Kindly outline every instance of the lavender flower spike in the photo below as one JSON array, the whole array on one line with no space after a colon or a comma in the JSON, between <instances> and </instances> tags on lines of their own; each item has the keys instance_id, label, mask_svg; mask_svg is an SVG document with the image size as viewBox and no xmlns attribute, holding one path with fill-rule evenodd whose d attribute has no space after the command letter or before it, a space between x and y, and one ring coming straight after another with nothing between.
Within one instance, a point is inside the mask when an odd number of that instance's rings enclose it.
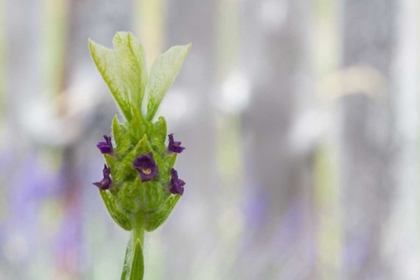
<instances>
[{"instance_id":1,"label":"lavender flower spike","mask_svg":"<svg viewBox=\"0 0 420 280\"><path fill-rule=\"evenodd\" d=\"M184 191L184 187L185 183L183 180L178 178L178 174L176 170L172 168L171 172L170 191L172 194L176 194L183 195Z\"/></svg>"},{"instance_id":2,"label":"lavender flower spike","mask_svg":"<svg viewBox=\"0 0 420 280\"><path fill-rule=\"evenodd\" d=\"M93 185L97 186L99 189L104 190L108 189L112 187L113 183L110 177L111 169L106 166L108 165L104 164L103 174L104 178L99 182L94 182Z\"/></svg>"},{"instance_id":3,"label":"lavender flower spike","mask_svg":"<svg viewBox=\"0 0 420 280\"><path fill-rule=\"evenodd\" d=\"M180 153L186 148L181 146L181 142L179 141L174 141L173 133L168 135L169 140L168 151L171 152Z\"/></svg>"},{"instance_id":4,"label":"lavender flower spike","mask_svg":"<svg viewBox=\"0 0 420 280\"><path fill-rule=\"evenodd\" d=\"M133 167L137 170L141 178L142 182L146 182L151 180L154 179L157 175L158 171L158 167L155 162L153 158L153 153L151 152L147 154L143 154L136 158L133 163Z\"/></svg>"},{"instance_id":5,"label":"lavender flower spike","mask_svg":"<svg viewBox=\"0 0 420 280\"><path fill-rule=\"evenodd\" d=\"M113 148L111 140L111 137L106 135L103 135L105 142L98 142L97 146L103 155L104 154L112 154L113 152Z\"/></svg>"}]
</instances>

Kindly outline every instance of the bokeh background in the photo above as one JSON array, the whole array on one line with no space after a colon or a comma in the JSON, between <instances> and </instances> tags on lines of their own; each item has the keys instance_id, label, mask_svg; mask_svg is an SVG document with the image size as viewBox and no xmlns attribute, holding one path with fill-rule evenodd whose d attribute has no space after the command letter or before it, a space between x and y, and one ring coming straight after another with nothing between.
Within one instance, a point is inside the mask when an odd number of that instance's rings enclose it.
<instances>
[{"instance_id":1,"label":"bokeh background","mask_svg":"<svg viewBox=\"0 0 420 280\"><path fill-rule=\"evenodd\" d=\"M0 0L0 279L79 279L108 280L119 279L129 234L116 226L107 214L96 188L91 183L102 178L103 158L95 146L104 134L110 134L111 120L118 109L90 58L87 43L88 37L110 48L115 31L132 31L146 47L149 66L157 55L173 45L193 42L193 47L178 78L168 93L159 113L167 118L169 130L188 148L179 158L177 168L187 183L185 193L168 221L160 228L146 237L146 280L194 280L405 279L420 280L419 131L419 1L415 0L121 0Z\"/></svg>"}]
</instances>

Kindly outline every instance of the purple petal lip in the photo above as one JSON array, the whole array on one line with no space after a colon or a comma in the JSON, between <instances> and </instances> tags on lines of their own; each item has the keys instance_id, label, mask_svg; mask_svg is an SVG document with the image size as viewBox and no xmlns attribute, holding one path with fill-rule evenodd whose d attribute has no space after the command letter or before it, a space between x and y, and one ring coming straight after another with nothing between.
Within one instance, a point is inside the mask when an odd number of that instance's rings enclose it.
<instances>
[{"instance_id":1,"label":"purple petal lip","mask_svg":"<svg viewBox=\"0 0 420 280\"><path fill-rule=\"evenodd\" d=\"M103 174L104 178L99 182L94 182L93 185L97 186L99 189L104 190L108 189L112 187L113 183L110 177L111 170L104 164Z\"/></svg>"},{"instance_id":2,"label":"purple petal lip","mask_svg":"<svg viewBox=\"0 0 420 280\"><path fill-rule=\"evenodd\" d=\"M182 147L180 141L174 141L173 133L168 135L169 141L168 150L169 152L180 153L186 148L184 147Z\"/></svg>"},{"instance_id":3,"label":"purple petal lip","mask_svg":"<svg viewBox=\"0 0 420 280\"><path fill-rule=\"evenodd\" d=\"M155 178L157 175L158 171L158 167L155 162L153 158L153 154L151 151L150 153L141 155L136 158L133 163L133 167L137 170L141 178L142 182L146 182L151 180Z\"/></svg>"},{"instance_id":4,"label":"purple petal lip","mask_svg":"<svg viewBox=\"0 0 420 280\"><path fill-rule=\"evenodd\" d=\"M183 180L178 178L178 174L176 170L172 168L171 172L170 191L172 194L176 194L183 195L184 191L184 187L185 183Z\"/></svg>"},{"instance_id":5,"label":"purple petal lip","mask_svg":"<svg viewBox=\"0 0 420 280\"><path fill-rule=\"evenodd\" d=\"M113 148L111 140L111 137L106 135L103 135L105 142L104 141L98 142L97 146L103 155L104 154L109 154L113 153Z\"/></svg>"}]
</instances>

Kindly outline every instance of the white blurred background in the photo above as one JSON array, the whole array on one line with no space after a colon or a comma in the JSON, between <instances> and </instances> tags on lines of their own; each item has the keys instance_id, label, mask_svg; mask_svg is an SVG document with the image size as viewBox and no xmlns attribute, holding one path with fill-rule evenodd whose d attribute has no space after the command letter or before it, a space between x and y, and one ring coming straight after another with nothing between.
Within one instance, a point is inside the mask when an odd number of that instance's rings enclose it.
<instances>
[{"instance_id":1,"label":"white blurred background","mask_svg":"<svg viewBox=\"0 0 420 280\"><path fill-rule=\"evenodd\" d=\"M90 58L87 43L88 37L110 48L116 31L132 31L146 47L149 66L156 56L173 45L193 42L193 47L178 78L168 93L159 113L167 118L169 131L188 148L178 158L177 169L187 183L185 193L167 223L146 237L146 280L222 280L377 279L420 280L419 113L419 0L132 0L0 0L0 279L79 279L108 280L119 279L129 234L116 226L107 214L96 188L91 183L101 178L103 158L95 146L110 130L111 120L118 109Z\"/></svg>"}]
</instances>

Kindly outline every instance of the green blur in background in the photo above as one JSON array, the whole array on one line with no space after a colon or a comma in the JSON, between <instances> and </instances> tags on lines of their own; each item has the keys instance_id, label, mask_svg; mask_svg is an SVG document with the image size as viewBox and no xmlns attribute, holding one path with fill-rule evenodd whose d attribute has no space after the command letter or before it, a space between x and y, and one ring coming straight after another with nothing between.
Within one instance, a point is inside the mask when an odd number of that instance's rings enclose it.
<instances>
[{"instance_id":1,"label":"green blur in background","mask_svg":"<svg viewBox=\"0 0 420 280\"><path fill-rule=\"evenodd\" d=\"M242 280L345 279L420 279L419 182L419 114L418 69L419 1L415 0L314 0L225 0L211 1L173 0L78 0L0 0L0 279L119 279L128 235L112 223L92 183L101 179L103 160L95 144L111 131L110 123L117 109L89 55L88 37L109 48L116 31L132 31L145 47L149 66L158 55L171 46L192 42L193 46L181 72L156 115L164 115L171 130L186 148L176 165L186 182L184 195L166 223L145 239L145 280L195 280L234 279Z\"/></svg>"}]
</instances>

